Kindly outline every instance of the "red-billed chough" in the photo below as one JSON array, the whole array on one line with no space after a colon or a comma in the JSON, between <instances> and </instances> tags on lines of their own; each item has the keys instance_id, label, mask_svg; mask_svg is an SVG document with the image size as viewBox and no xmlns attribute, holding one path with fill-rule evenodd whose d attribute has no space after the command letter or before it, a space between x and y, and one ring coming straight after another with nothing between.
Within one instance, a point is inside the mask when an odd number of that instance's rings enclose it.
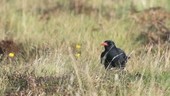
<instances>
[{"instance_id":1,"label":"red-billed chough","mask_svg":"<svg viewBox=\"0 0 170 96\"><path fill-rule=\"evenodd\" d=\"M104 41L101 45L103 45L105 49L102 53L101 56L101 63L104 64L105 68L106 69L117 68L124 69L126 63L128 58L128 56L126 56L125 52L119 48L117 48L114 42L110 40L108 40Z\"/></svg>"}]
</instances>

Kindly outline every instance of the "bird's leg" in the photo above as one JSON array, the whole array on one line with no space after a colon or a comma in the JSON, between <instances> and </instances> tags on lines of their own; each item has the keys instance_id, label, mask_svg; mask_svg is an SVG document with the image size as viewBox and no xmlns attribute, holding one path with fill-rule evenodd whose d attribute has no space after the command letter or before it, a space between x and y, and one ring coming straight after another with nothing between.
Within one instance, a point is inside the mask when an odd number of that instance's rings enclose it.
<instances>
[{"instance_id":1,"label":"bird's leg","mask_svg":"<svg viewBox=\"0 0 170 96\"><path fill-rule=\"evenodd\" d=\"M111 61L109 64L105 64L105 69L108 70L112 68Z\"/></svg>"}]
</instances>

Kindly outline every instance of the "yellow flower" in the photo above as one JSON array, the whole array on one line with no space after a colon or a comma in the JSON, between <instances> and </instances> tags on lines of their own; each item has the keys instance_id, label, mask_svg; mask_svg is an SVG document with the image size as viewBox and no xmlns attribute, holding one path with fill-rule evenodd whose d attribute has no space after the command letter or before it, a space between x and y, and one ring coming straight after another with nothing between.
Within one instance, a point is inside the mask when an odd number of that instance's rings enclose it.
<instances>
[{"instance_id":1,"label":"yellow flower","mask_svg":"<svg viewBox=\"0 0 170 96\"><path fill-rule=\"evenodd\" d=\"M76 49L80 49L81 47L81 45L80 44L76 44Z\"/></svg>"},{"instance_id":2,"label":"yellow flower","mask_svg":"<svg viewBox=\"0 0 170 96\"><path fill-rule=\"evenodd\" d=\"M10 52L8 56L12 58L13 57L16 55L12 52Z\"/></svg>"},{"instance_id":3,"label":"yellow flower","mask_svg":"<svg viewBox=\"0 0 170 96\"><path fill-rule=\"evenodd\" d=\"M80 53L76 53L75 55L78 59L79 58L81 54Z\"/></svg>"}]
</instances>

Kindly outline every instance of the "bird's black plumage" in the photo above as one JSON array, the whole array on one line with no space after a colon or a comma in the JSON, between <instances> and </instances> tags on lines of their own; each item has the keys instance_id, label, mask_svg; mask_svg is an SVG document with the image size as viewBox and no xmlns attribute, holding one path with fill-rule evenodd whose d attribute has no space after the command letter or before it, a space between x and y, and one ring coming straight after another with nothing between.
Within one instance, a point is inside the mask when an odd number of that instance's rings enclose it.
<instances>
[{"instance_id":1,"label":"bird's black plumage","mask_svg":"<svg viewBox=\"0 0 170 96\"><path fill-rule=\"evenodd\" d=\"M114 42L110 40L105 40L107 41L103 41L105 42L101 44L104 46L105 50L102 52L101 57L101 63L104 64L105 68L108 69L112 68L114 67L123 69L124 68L128 58L125 53L124 51L119 48L117 48Z\"/></svg>"}]
</instances>

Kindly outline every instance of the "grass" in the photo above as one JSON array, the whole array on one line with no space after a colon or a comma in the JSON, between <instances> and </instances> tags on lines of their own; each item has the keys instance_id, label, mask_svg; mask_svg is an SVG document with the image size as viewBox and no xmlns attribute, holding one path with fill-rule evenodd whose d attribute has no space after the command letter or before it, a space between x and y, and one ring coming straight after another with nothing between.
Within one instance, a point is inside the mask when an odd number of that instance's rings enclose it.
<instances>
[{"instance_id":1,"label":"grass","mask_svg":"<svg viewBox=\"0 0 170 96\"><path fill-rule=\"evenodd\" d=\"M130 0L126 1L122 0L118 1L104 0L87 0L84 5L92 6L99 11L88 14L85 11L79 14L75 13L74 9L70 9L68 0L42 0L41 2L36 0L14 0L16 1L8 0L2 0L0 4L0 29L1 33L0 40L11 38L19 44L22 43L24 57L20 56L20 55L13 60L8 60L6 59L0 62L0 95L37 95L44 96L48 95L57 96L69 95L74 96L74 95L89 96L140 96L170 96L170 70L169 72L170 64L170 50L166 47L162 47L162 45L148 46L150 45L143 45L140 40L136 40L142 30L140 25L130 18L130 6L131 2ZM103 49L100 45L100 43L108 39L114 40L117 46L123 49L128 54L133 52L127 64L127 72L113 71L105 71L104 66L100 64L100 55ZM162 6L169 10L168 0L146 0L146 5L134 2L135 6L139 11L153 6ZM78 43L81 44L81 56L77 60L74 56L74 47L73 45ZM44 10L48 10L58 5L60 5L54 11L44 14Z\"/></svg>"}]
</instances>

